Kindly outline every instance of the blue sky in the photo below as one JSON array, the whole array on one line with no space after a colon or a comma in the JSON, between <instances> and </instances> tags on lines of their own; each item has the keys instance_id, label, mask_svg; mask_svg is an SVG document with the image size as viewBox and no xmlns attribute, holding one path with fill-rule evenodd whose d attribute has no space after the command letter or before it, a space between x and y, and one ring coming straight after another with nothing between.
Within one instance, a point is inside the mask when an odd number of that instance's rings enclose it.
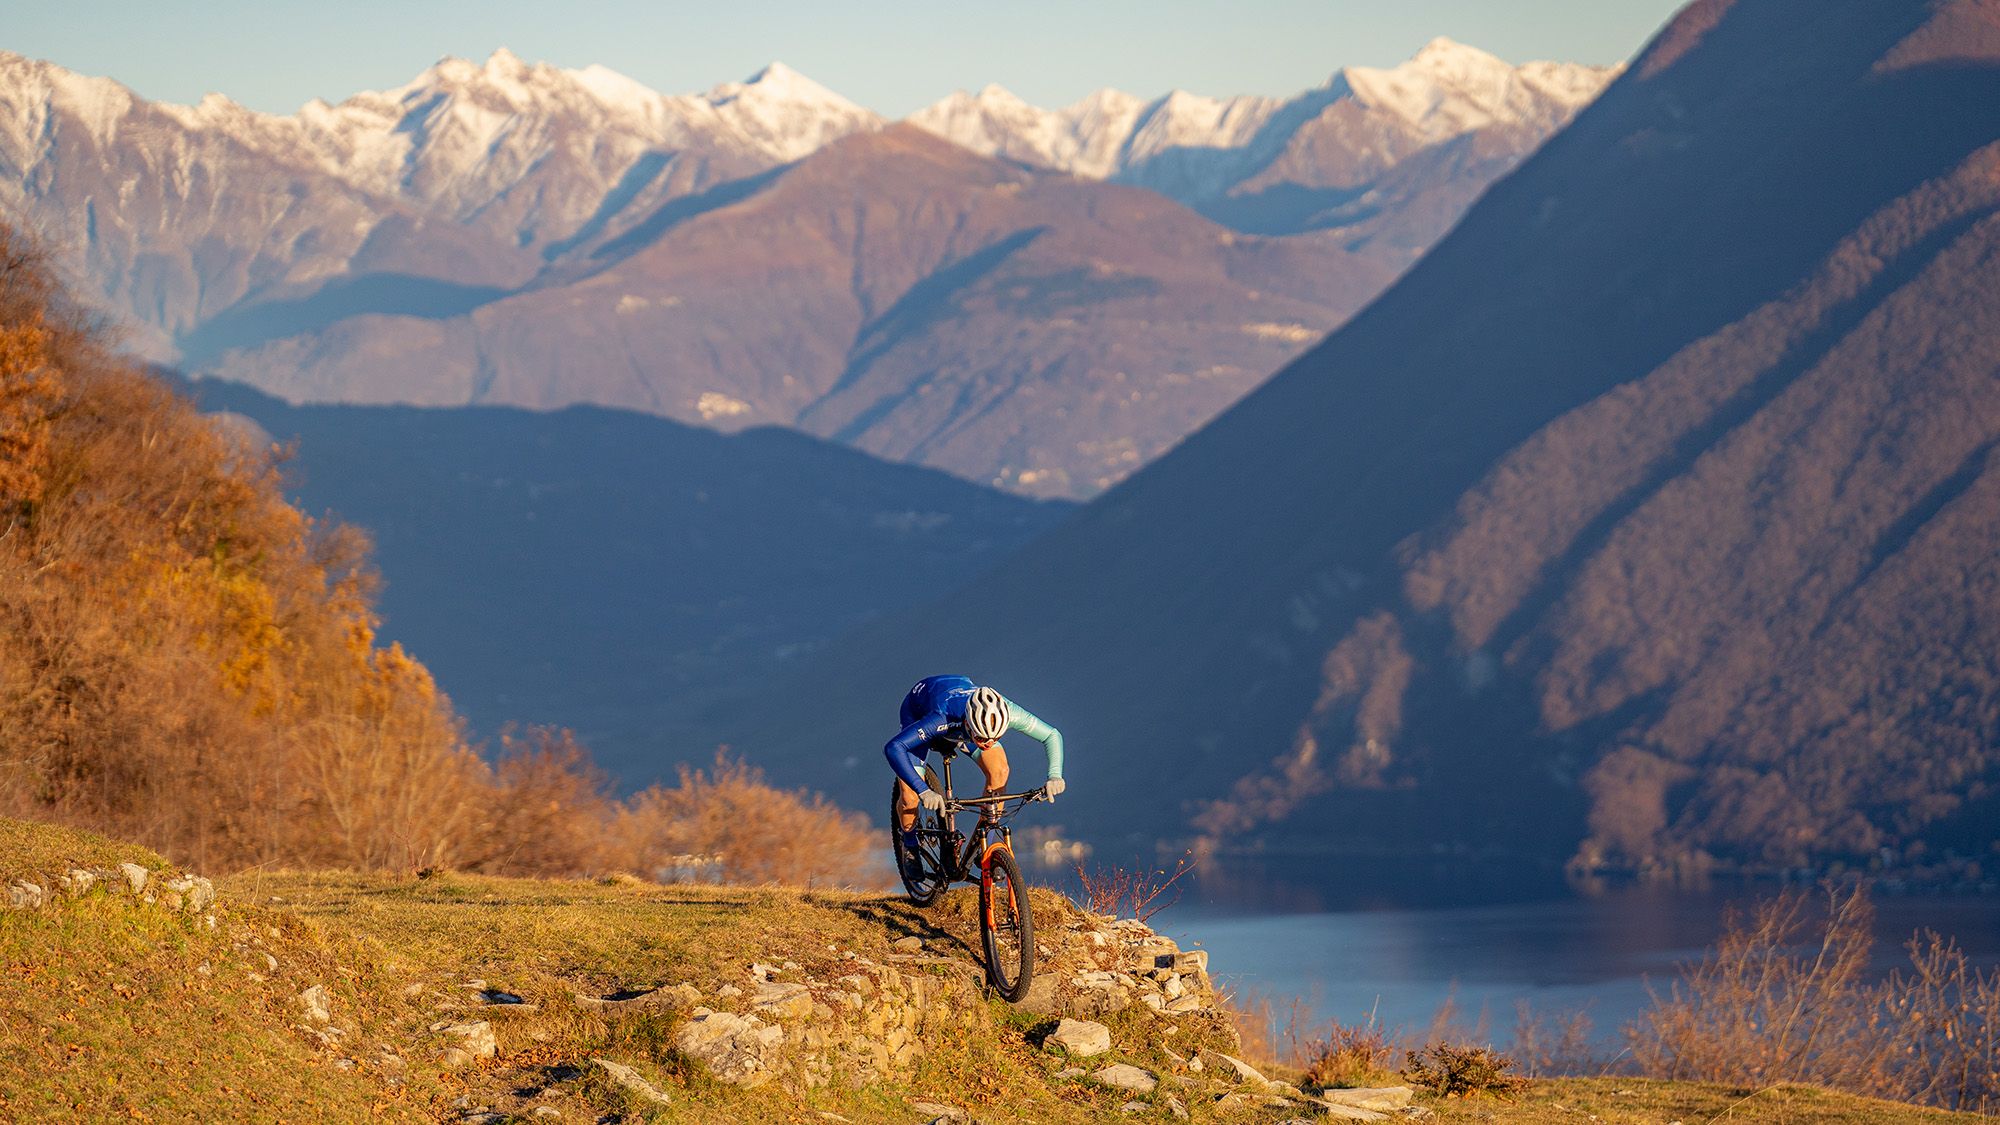
<instances>
[{"instance_id":1,"label":"blue sky","mask_svg":"<svg viewBox=\"0 0 2000 1125\"><path fill-rule=\"evenodd\" d=\"M344 0L168 0L144 3L97 0L3 0L0 47L119 80L149 98L191 103L213 89L262 111L289 112L313 96L336 100L359 89L397 86L445 54L482 58L503 44L523 57L573 67L600 62L665 92L694 91L747 75L775 58L885 115L903 115L954 90L997 82L1038 104L1063 105L1104 84L1151 96L1177 87L1205 94L1288 93L1319 84L1343 65L1390 65L1440 34L1484 48L1513 62L1545 57L1605 64L1629 57L1679 5L1673 0L1243 0L1197 3L1186 0L989 0L985 3L791 0L690 3L673 0Z\"/></svg>"}]
</instances>

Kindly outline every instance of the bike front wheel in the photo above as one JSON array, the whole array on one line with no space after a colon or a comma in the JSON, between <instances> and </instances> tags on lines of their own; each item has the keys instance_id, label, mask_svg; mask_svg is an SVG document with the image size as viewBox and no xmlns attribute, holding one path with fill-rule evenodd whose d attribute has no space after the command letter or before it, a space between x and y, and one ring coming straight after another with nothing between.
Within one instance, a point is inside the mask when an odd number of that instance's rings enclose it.
<instances>
[{"instance_id":1,"label":"bike front wheel","mask_svg":"<svg viewBox=\"0 0 2000 1125\"><path fill-rule=\"evenodd\" d=\"M1026 995L1033 975L1035 946L1029 894L1010 849L1003 846L991 851L981 881L981 928L989 980L996 991L1009 1002L1018 1002Z\"/></svg>"},{"instance_id":2,"label":"bike front wheel","mask_svg":"<svg viewBox=\"0 0 2000 1125\"><path fill-rule=\"evenodd\" d=\"M898 798L900 782L891 786L890 834L899 875L912 902L919 907L930 906L946 886L943 855L946 846L941 815L925 809L919 805L914 826L918 835L915 848L906 846L900 826L900 802Z\"/></svg>"}]
</instances>

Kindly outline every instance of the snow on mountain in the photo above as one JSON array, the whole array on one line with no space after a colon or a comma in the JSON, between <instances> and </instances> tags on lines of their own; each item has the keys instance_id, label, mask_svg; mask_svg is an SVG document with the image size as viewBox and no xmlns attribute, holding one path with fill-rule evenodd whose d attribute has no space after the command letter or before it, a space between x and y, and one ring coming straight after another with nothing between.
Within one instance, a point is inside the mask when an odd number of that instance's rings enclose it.
<instances>
[{"instance_id":1,"label":"snow on mountain","mask_svg":"<svg viewBox=\"0 0 2000 1125\"><path fill-rule=\"evenodd\" d=\"M1035 107L997 85L973 94L960 91L910 116L910 122L975 151L1046 165L1077 175L1137 183L1189 201L1221 194L1274 159L1298 132L1343 101L1379 118L1380 126L1427 145L1496 125L1526 126L1544 135L1560 126L1616 76L1620 69L1538 61L1515 67L1483 51L1439 37L1403 64L1386 69L1352 67L1340 71L1328 84L1289 99L1252 96L1213 98L1176 91L1149 102L1116 90L1103 90L1060 110Z\"/></svg>"}]
</instances>

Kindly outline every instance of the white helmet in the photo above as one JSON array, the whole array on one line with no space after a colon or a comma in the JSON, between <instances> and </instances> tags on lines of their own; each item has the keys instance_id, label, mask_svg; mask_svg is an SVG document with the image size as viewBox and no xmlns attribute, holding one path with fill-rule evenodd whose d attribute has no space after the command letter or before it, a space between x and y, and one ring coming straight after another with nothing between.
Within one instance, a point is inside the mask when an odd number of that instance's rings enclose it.
<instances>
[{"instance_id":1,"label":"white helmet","mask_svg":"<svg viewBox=\"0 0 2000 1125\"><path fill-rule=\"evenodd\" d=\"M988 687L979 687L973 693L968 703L964 720L964 729L975 741L988 742L996 740L1008 729L1010 718L1007 702L995 689Z\"/></svg>"}]
</instances>

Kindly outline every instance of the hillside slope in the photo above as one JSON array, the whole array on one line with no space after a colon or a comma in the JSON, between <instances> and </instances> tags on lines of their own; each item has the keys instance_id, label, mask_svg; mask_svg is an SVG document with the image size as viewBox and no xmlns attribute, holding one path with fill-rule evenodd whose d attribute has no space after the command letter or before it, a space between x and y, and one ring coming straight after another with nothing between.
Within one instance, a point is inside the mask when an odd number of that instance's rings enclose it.
<instances>
[{"instance_id":1,"label":"hillside slope","mask_svg":"<svg viewBox=\"0 0 2000 1125\"><path fill-rule=\"evenodd\" d=\"M1172 946L1137 924L1081 915L1054 894L1035 893L1050 985L1015 1008L980 993L970 890L956 891L926 913L897 900L842 892L478 878L447 874L418 879L329 874L244 874L210 888L149 853L96 836L1 819L0 1018L23 1034L0 1053L0 1114L19 1119L696 1122L845 1120L864 1123L1143 1120L1277 1122L1327 1110L1294 1086L1242 1082L1217 1052L1235 1049L1204 971L1168 972L1201 1006L1169 1015L1129 997L1158 993L1147 973ZM1416 1100L1440 1121L1539 1121L1574 1108L1629 1125L1723 1114L1748 1122L1944 1122L1978 1119L1795 1087L1762 1090L1751 1106L1738 1088L1620 1079L1539 1081L1520 1102ZM1110 1031L1111 1052L1076 1061L1037 1047L1055 1024L1048 1012L1089 1012ZM1091 1079L1112 1061L1145 1073L1158 1087L1142 1095Z\"/></svg>"},{"instance_id":2,"label":"hillside slope","mask_svg":"<svg viewBox=\"0 0 2000 1125\"><path fill-rule=\"evenodd\" d=\"M2000 714L1991 448L1999 432L2000 126L2000 12L1987 2L1810 5L1796 0L1703 1L1683 12L1590 110L1483 198L1451 236L1351 324L978 589L994 620L1035 620L1034 631L919 636L893 624L854 642L824 674L827 700L859 700L839 737L879 744L890 703L911 676L946 668L992 679L1071 737L1073 826L1146 837L1198 831L1240 846L1259 838L1298 847L1454 848L1555 863L1579 850L1589 863L1796 863L1989 848ZM797 741L759 729L773 763L809 760ZM1171 780L1167 799L1127 800L1132 774Z\"/></svg>"}]
</instances>

